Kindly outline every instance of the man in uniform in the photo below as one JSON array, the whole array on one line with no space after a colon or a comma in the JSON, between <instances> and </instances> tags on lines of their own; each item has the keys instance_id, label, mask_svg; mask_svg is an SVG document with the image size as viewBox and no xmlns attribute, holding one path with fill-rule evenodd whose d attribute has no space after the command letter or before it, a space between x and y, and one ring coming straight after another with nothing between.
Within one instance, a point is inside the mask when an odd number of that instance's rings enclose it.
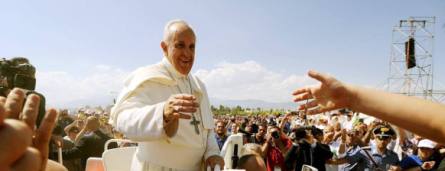
<instances>
[{"instance_id":1,"label":"man in uniform","mask_svg":"<svg viewBox=\"0 0 445 171\"><path fill-rule=\"evenodd\" d=\"M353 140L355 135L349 135L348 143L349 147L345 154L340 154L340 156L346 155L339 159L333 159L332 164L347 164L343 170L345 171L366 170L371 170L375 171L382 170L399 170L400 161L397 155L394 151L387 149L388 144L390 143L392 138L395 134L395 132L390 126L386 125L382 125L374 129L373 132L375 138L376 148L374 149L365 148L361 148L357 146L358 144L357 140Z\"/></svg>"}]
</instances>

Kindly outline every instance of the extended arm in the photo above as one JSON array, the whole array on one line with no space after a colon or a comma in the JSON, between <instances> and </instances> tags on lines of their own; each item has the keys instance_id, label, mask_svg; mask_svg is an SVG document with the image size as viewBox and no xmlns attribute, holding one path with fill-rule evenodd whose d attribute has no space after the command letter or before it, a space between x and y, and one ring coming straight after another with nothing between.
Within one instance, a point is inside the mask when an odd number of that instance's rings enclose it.
<instances>
[{"instance_id":1,"label":"extended arm","mask_svg":"<svg viewBox=\"0 0 445 171\"><path fill-rule=\"evenodd\" d=\"M400 127L441 143L445 143L445 114L445 107L444 105L424 100L418 98L399 95L362 87L345 84L332 77L311 70L308 75L316 79L322 83L320 85L299 89L294 92L295 97L295 101L299 101L309 99L314 99L309 104L300 106L301 109L309 108L309 113L314 114L341 108L349 108L355 111L371 115L394 124ZM419 128L417 125L423 125Z\"/></svg>"}]
</instances>

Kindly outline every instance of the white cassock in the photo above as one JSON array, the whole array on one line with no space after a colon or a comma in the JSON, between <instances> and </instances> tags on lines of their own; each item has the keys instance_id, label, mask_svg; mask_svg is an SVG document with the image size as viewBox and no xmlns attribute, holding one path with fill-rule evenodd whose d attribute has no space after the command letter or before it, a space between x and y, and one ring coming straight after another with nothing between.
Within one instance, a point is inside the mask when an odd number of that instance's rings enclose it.
<instances>
[{"instance_id":1,"label":"white cassock","mask_svg":"<svg viewBox=\"0 0 445 171\"><path fill-rule=\"evenodd\" d=\"M214 124L207 93L203 83L197 77L190 75L184 76L177 72L165 57L160 63L146 67L140 68L131 74L125 82L124 88L111 112L110 121L116 129L125 135L130 139L139 142L132 164L132 171L167 171L171 170L184 171L193 171L202 170L202 162L209 157L220 153L214 134ZM179 119L179 126L176 134L172 137L167 136L163 128L163 115L164 103L171 95L178 94L190 94L191 90L200 105L198 111L193 115L201 122L198 124L199 134L195 133L195 126L190 123L193 119Z\"/></svg>"}]
</instances>

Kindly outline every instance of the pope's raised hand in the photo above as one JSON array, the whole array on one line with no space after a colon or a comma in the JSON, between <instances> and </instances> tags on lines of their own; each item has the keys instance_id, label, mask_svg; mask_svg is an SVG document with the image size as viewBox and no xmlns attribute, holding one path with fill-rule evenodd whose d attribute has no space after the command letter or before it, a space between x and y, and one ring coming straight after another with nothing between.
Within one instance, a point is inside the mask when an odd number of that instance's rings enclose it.
<instances>
[{"instance_id":1,"label":"pope's raised hand","mask_svg":"<svg viewBox=\"0 0 445 171\"><path fill-rule=\"evenodd\" d=\"M308 75L316 80L320 81L321 84L298 89L293 92L295 102L309 100L308 103L301 105L299 109L302 110L307 110L308 114L315 114L337 109L350 107L348 106L352 105L350 100L352 96L351 92L344 83L341 82L330 76L314 71L309 71Z\"/></svg>"},{"instance_id":2,"label":"pope's raised hand","mask_svg":"<svg viewBox=\"0 0 445 171\"><path fill-rule=\"evenodd\" d=\"M196 101L196 97L192 95L186 94L177 94L169 97L169 99L165 102L164 106L164 110L163 117L165 123L164 125L164 129L166 133L169 137L173 136L176 132L178 128L178 123L179 119L191 119L192 116L189 114L196 112L198 109L199 105Z\"/></svg>"}]
</instances>

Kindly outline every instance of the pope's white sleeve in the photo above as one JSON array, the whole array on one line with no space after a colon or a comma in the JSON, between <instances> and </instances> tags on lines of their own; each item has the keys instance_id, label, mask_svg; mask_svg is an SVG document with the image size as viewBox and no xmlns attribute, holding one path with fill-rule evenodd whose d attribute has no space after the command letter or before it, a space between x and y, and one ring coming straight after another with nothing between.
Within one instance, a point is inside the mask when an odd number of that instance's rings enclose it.
<instances>
[{"instance_id":1,"label":"pope's white sleeve","mask_svg":"<svg viewBox=\"0 0 445 171\"><path fill-rule=\"evenodd\" d=\"M207 139L207 144L205 154L205 159L209 158L211 156L218 155L219 157L220 153L219 146L217 144L214 131L213 129L209 129L209 131Z\"/></svg>"},{"instance_id":2,"label":"pope's white sleeve","mask_svg":"<svg viewBox=\"0 0 445 171\"><path fill-rule=\"evenodd\" d=\"M143 86L136 89L127 99L123 101L120 106L115 107L118 112L116 129L121 132L130 139L136 141L146 141L157 140L162 139L167 137L163 128L163 114L164 102L160 102L156 103L150 98L149 94L150 87Z\"/></svg>"}]
</instances>

